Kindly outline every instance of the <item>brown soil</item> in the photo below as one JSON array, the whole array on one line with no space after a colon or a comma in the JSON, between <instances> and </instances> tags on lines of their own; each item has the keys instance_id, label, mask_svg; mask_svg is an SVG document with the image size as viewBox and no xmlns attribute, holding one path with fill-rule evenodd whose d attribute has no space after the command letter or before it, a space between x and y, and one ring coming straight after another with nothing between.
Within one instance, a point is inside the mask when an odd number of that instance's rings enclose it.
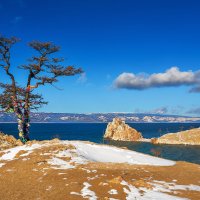
<instances>
[{"instance_id":1,"label":"brown soil","mask_svg":"<svg viewBox=\"0 0 200 200\"><path fill-rule=\"evenodd\" d=\"M84 199L82 196L69 193L74 192L80 193L83 188L83 183L87 182L91 185L90 190L94 191L99 200L113 198L122 200L127 198L123 188L125 187L120 182L124 180L137 188L144 187L151 190L153 185L149 184L154 180L169 182L176 180L176 184L183 185L187 185L191 184L196 185L200 185L200 166L198 165L184 162L179 162L175 165L166 167L119 164L92 162L76 166L74 169L55 169L51 168L47 161L52 157L52 154L66 149L73 149L73 145L68 145L60 144L55 141L41 143L49 143L52 145L44 146L39 149L35 149L32 153L26 156L19 156L25 153L24 151L19 152L13 160L9 161L0 161L0 163L6 163L4 166L0 167L0 200L58 200L73 200ZM177 193L171 192L170 195L187 198L194 200L200 200L200 192L196 191L184 190L176 191ZM111 194L107 193L112 189L116 189L119 194ZM62 158L67 160L68 158Z\"/></svg>"}]
</instances>

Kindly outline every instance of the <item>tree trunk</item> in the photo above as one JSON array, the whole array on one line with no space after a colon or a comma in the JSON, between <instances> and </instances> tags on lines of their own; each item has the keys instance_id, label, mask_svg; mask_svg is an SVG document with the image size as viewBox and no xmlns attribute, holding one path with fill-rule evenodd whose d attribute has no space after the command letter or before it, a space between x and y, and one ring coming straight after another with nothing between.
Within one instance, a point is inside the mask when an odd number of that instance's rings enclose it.
<instances>
[{"instance_id":1,"label":"tree trunk","mask_svg":"<svg viewBox=\"0 0 200 200\"><path fill-rule=\"evenodd\" d=\"M29 123L27 121L20 118L18 118L18 125L19 137L22 143L25 143L30 140L29 137Z\"/></svg>"},{"instance_id":2,"label":"tree trunk","mask_svg":"<svg viewBox=\"0 0 200 200\"><path fill-rule=\"evenodd\" d=\"M23 131L24 137L26 141L26 142L30 140L29 137L29 129L30 123L29 125L30 119L29 113L28 109L25 109L24 114L23 127Z\"/></svg>"},{"instance_id":3,"label":"tree trunk","mask_svg":"<svg viewBox=\"0 0 200 200\"><path fill-rule=\"evenodd\" d=\"M24 114L24 115L23 117L22 112L18 112L17 115L18 125L19 137L22 143L25 143L30 140L29 137L29 114Z\"/></svg>"}]
</instances>

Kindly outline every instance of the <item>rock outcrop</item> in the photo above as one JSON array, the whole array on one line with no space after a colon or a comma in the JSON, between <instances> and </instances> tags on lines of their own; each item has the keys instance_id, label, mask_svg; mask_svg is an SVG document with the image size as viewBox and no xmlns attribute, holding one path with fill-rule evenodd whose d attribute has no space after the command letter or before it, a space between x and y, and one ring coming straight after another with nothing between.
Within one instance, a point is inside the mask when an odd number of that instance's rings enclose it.
<instances>
[{"instance_id":1,"label":"rock outcrop","mask_svg":"<svg viewBox=\"0 0 200 200\"><path fill-rule=\"evenodd\" d=\"M14 137L10 135L7 135L2 132L0 132L0 150L2 150L10 148L17 146L23 145L20 140L18 140Z\"/></svg>"},{"instance_id":2,"label":"rock outcrop","mask_svg":"<svg viewBox=\"0 0 200 200\"><path fill-rule=\"evenodd\" d=\"M194 128L194 129L183 131L175 133L169 133L162 136L158 138L152 138L151 141L152 143L157 144L181 144L196 145L200 145L200 128Z\"/></svg>"},{"instance_id":3,"label":"rock outcrop","mask_svg":"<svg viewBox=\"0 0 200 200\"><path fill-rule=\"evenodd\" d=\"M121 141L138 141L143 138L142 137L141 133L136 130L128 125L123 121L119 118L114 118L112 122L108 123L106 131L104 137L106 139L116 140Z\"/></svg>"}]
</instances>

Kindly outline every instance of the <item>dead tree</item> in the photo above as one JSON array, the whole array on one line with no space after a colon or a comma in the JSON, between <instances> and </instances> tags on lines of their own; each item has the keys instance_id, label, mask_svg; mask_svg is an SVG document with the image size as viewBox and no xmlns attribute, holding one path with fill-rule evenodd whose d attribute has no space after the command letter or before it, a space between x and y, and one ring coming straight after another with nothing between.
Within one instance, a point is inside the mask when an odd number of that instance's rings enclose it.
<instances>
[{"instance_id":1,"label":"dead tree","mask_svg":"<svg viewBox=\"0 0 200 200\"><path fill-rule=\"evenodd\" d=\"M31 110L36 110L43 105L48 103L43 100L42 94L32 93L39 87L49 84L53 85L56 81L57 82L59 77L64 76L72 76L83 72L81 68L76 68L73 66L63 66L62 63L64 60L63 58L53 57L54 53L58 52L60 49L59 47L50 42L44 42L34 41L29 43L29 46L34 49L36 53L32 58L28 60L28 64L18 66L18 69L27 70L27 78L25 86L19 86L15 79L15 75L11 71L11 49L14 44L19 41L16 37L7 38L0 35L0 66L4 71L10 79L10 83L3 83L2 77L0 79L1 83L0 84L1 91L0 98L0 106L4 111L9 112L13 112L16 114L18 123L19 137L22 142L25 143L29 140L30 113Z\"/></svg>"}]
</instances>

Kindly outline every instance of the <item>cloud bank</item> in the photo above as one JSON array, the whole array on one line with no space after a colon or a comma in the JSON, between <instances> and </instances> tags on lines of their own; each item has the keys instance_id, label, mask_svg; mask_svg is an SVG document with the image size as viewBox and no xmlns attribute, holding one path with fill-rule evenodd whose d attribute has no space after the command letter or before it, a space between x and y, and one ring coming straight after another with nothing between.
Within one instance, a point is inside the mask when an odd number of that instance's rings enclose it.
<instances>
[{"instance_id":1,"label":"cloud bank","mask_svg":"<svg viewBox=\"0 0 200 200\"><path fill-rule=\"evenodd\" d=\"M125 73L127 72L125 72L121 74L115 79L114 84L115 88L122 88L140 90L144 90L150 88L168 87L187 86L193 86L190 90L190 92L200 92L200 71L194 71L196 72L190 71L182 71L177 67L171 67L171 68L167 70L163 73L143 74Z\"/></svg>"},{"instance_id":2,"label":"cloud bank","mask_svg":"<svg viewBox=\"0 0 200 200\"><path fill-rule=\"evenodd\" d=\"M199 115L200 113L200 107L196 107L198 108L193 108L187 111L186 114L192 114Z\"/></svg>"},{"instance_id":3,"label":"cloud bank","mask_svg":"<svg viewBox=\"0 0 200 200\"><path fill-rule=\"evenodd\" d=\"M151 111L151 113L156 114L167 114L169 111L168 107L159 107L161 108L157 108Z\"/></svg>"},{"instance_id":4,"label":"cloud bank","mask_svg":"<svg viewBox=\"0 0 200 200\"><path fill-rule=\"evenodd\" d=\"M177 115L190 114L192 113L186 112L185 111L185 107L179 105L176 105L172 106L163 106L155 108L148 110L140 109L138 108L134 110L134 113L138 113L151 114L168 114ZM199 109L199 114L200 112L200 107Z\"/></svg>"}]
</instances>

